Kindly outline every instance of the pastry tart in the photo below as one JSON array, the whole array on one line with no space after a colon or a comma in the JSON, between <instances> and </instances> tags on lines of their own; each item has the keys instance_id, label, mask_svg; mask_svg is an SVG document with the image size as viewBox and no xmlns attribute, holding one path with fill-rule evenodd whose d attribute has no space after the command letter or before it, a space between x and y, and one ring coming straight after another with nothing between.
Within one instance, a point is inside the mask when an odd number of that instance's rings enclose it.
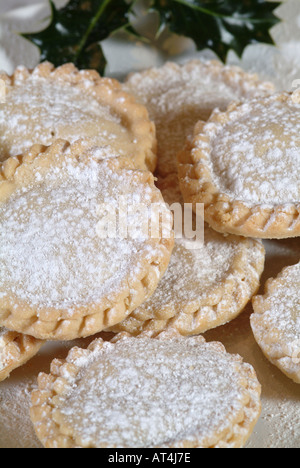
<instances>
[{"instance_id":1,"label":"pastry tart","mask_svg":"<svg viewBox=\"0 0 300 468\"><path fill-rule=\"evenodd\" d=\"M238 67L222 65L219 61L204 62L199 60L193 60L183 65L172 63L167 63L160 68L153 68L140 73L131 74L124 86L124 90L133 94L148 109L151 119L156 123L158 144L158 167L157 172L160 177L164 177L173 172L177 172L177 163L176 158L177 154L183 147L187 138L193 135L194 126L200 120L207 120L215 108L225 110L230 102L269 94L275 90L272 84L260 81L256 75L248 74Z\"/></svg>"},{"instance_id":2,"label":"pastry tart","mask_svg":"<svg viewBox=\"0 0 300 468\"><path fill-rule=\"evenodd\" d=\"M43 343L43 342L32 337L11 331L4 328L0 328L0 381L5 380L13 370L23 365L30 359L37 354Z\"/></svg>"},{"instance_id":3,"label":"pastry tart","mask_svg":"<svg viewBox=\"0 0 300 468\"><path fill-rule=\"evenodd\" d=\"M183 335L195 335L224 324L234 319L240 314L259 288L261 275L264 269L265 257L265 250L261 240L247 239L233 235L225 236L213 230L205 223L203 230L203 238L199 234L201 223L197 223L198 234L193 240L189 239L185 230L175 241L175 245L167 271L151 298L134 311L131 315L122 322L112 327L111 331L116 332L125 331L136 336L143 331L159 332L168 328L173 329ZM177 181L172 176L159 180L158 184L167 203L182 202ZM194 219L193 229L196 233L196 224Z\"/></svg>"},{"instance_id":4,"label":"pastry tart","mask_svg":"<svg viewBox=\"0 0 300 468\"><path fill-rule=\"evenodd\" d=\"M253 300L254 313L251 317L251 324L255 339L261 348L266 357L286 375L297 383L300 383L300 299L299 295L300 281L300 263L295 265L285 268L276 279L271 279L267 282L264 296L256 296Z\"/></svg>"},{"instance_id":5,"label":"pastry tart","mask_svg":"<svg viewBox=\"0 0 300 468\"><path fill-rule=\"evenodd\" d=\"M0 161L22 153L34 144L50 145L57 139L64 139L72 143L81 138L90 139L90 145L99 146L109 145L119 154L131 156L137 168L154 170L156 163L156 142L154 125L150 122L146 109L142 106L136 103L134 99L123 91L120 85L116 80L100 77L96 71L84 70L78 71L73 64L67 64L55 69L50 63L44 63L30 71L23 67L18 67L12 76L2 75L0 77L6 84L6 103L0 106Z\"/></svg>"},{"instance_id":6,"label":"pastry tart","mask_svg":"<svg viewBox=\"0 0 300 468\"><path fill-rule=\"evenodd\" d=\"M55 340L68 340L96 333L121 321L153 293L169 262L173 246L172 215L163 200L160 192L154 185L154 179L151 172L135 170L131 160L120 158L103 159L108 147L85 150L85 142L76 142L72 145L63 140L59 140L49 147L34 146L21 157L8 159L3 165L0 177L0 324L10 329L42 339ZM113 213L117 216L122 207L119 202L125 197L128 209L128 229L125 235L115 228ZM170 229L164 231L160 225L150 236L147 223L160 222L157 213L169 221ZM152 204L160 209L152 213ZM136 205L141 206L141 210L134 210Z\"/></svg>"},{"instance_id":7,"label":"pastry tart","mask_svg":"<svg viewBox=\"0 0 300 468\"><path fill-rule=\"evenodd\" d=\"M217 231L259 238L287 238L300 236L300 168L299 164L300 152L299 122L300 110L300 92L290 93L275 94L269 97L255 99L248 102L231 104L226 112L215 112L207 123L200 122L196 127L194 140L178 155L180 184L185 202L205 204L204 211L205 220Z\"/></svg>"},{"instance_id":8,"label":"pastry tart","mask_svg":"<svg viewBox=\"0 0 300 468\"><path fill-rule=\"evenodd\" d=\"M206 343L202 337L186 338L165 334L153 339L146 334L136 338L121 334L108 343L98 338L86 349L73 348L65 361L57 360L53 361L50 375L40 374L38 380L38 389L32 393L31 417L38 437L46 448L160 448L164 447L187 448L241 448L249 437L258 419L261 410L260 395L261 389L254 370L238 356L228 354L221 343Z\"/></svg>"}]
</instances>

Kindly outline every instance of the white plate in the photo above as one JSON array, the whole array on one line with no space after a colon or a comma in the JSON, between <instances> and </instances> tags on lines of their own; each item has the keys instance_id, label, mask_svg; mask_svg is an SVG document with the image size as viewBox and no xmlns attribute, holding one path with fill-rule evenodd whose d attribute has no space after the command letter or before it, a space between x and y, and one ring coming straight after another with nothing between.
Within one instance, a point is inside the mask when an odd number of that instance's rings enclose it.
<instances>
[{"instance_id":1,"label":"white plate","mask_svg":"<svg viewBox=\"0 0 300 468\"><path fill-rule=\"evenodd\" d=\"M205 334L206 339L221 341L229 352L237 353L254 366L263 389L262 400L263 412L254 432L247 445L250 448L300 448L300 386L293 383L265 359L253 337L249 322L249 315L252 311L250 304L239 318L227 325L211 331ZM29 416L30 392L36 384L36 377L40 371L48 372L52 359L65 357L69 348L77 344L85 348L94 337L70 343L48 343L41 350L39 354L26 365L12 373L11 378L0 384L0 448L37 448L41 446L35 435ZM258 72L262 78L272 79L280 89L291 89L300 85L300 0L288 0L279 10L279 14L285 20L272 31L278 45L277 48L261 45L249 46L240 62L234 54L230 54L229 61L241 65L244 69ZM0 67L9 73L18 65L23 64L29 67L36 65L39 57L37 49L26 41L15 35L14 30L23 31L38 30L41 21L47 14L47 0L11 0L0 6ZM166 59L180 61L194 56L211 57L210 52L196 53L191 42L174 37L164 36L159 42L160 52L152 45L145 45L120 41L116 39L105 42L105 50L109 59L109 65L107 73L120 78L131 71L162 64ZM277 275L284 266L294 264L300 260L300 239L281 241L266 241L267 255L266 267L262 280L262 291L265 282L269 277ZM151 31L154 16L146 26ZM64 0L55 3L64 4Z\"/></svg>"}]
</instances>

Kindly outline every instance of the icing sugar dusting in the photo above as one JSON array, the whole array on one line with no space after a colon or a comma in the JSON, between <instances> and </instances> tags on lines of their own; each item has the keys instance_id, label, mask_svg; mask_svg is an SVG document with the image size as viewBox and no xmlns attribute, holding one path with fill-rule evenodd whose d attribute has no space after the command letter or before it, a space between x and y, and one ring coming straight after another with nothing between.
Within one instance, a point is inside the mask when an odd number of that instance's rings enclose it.
<instances>
[{"instance_id":1,"label":"icing sugar dusting","mask_svg":"<svg viewBox=\"0 0 300 468\"><path fill-rule=\"evenodd\" d=\"M286 269L281 277L281 284L274 288L268 298L268 309L262 316L258 316L267 326L268 330L279 330L287 347L298 340L298 346L300 351L300 299L299 295L300 281L300 263L297 264ZM289 351L290 355L295 351L291 346Z\"/></svg>"},{"instance_id":2,"label":"icing sugar dusting","mask_svg":"<svg viewBox=\"0 0 300 468\"><path fill-rule=\"evenodd\" d=\"M195 301L199 303L211 294L211 290L222 282L229 275L229 271L238 253L242 250L243 245L238 242L233 242L225 237L207 228L205 230L205 243L198 242L199 246L194 249L186 248L186 239L177 239L167 272L166 272L153 296L137 310L144 309L150 310L154 307L157 311L161 307L167 304L172 305L176 305Z\"/></svg>"},{"instance_id":3,"label":"icing sugar dusting","mask_svg":"<svg viewBox=\"0 0 300 468\"><path fill-rule=\"evenodd\" d=\"M300 383L300 300L299 296L300 280L300 262L296 265L286 268L276 279L272 281L266 296L259 296L254 304L254 309L255 313L251 316L251 325L256 340L270 361L274 364L296 383Z\"/></svg>"},{"instance_id":4,"label":"icing sugar dusting","mask_svg":"<svg viewBox=\"0 0 300 468\"><path fill-rule=\"evenodd\" d=\"M250 97L254 97L268 93L270 89L264 84L254 80L252 76L240 73L234 68L211 65L200 61L193 61L183 66L168 64L160 68L154 68L145 73L137 73L132 75L125 84L125 90L133 94L147 107L151 119L155 122L157 130L159 159L158 164L159 171L164 176L171 172L177 172L176 155L183 147L187 138L192 137L195 124L200 120L207 120L215 108L225 110L230 102Z\"/></svg>"},{"instance_id":5,"label":"icing sugar dusting","mask_svg":"<svg viewBox=\"0 0 300 468\"><path fill-rule=\"evenodd\" d=\"M90 92L79 89L63 81L47 79L33 75L25 81L16 81L13 86L7 86L7 94L6 103L1 105L0 112L0 160L4 160L8 157L21 154L28 148L37 143L49 146L55 139L62 138L72 143L80 138L93 138L99 146L109 144L116 145L120 154L123 146L130 143L131 136L126 128L122 125L121 120L109 107L101 103Z\"/></svg>"},{"instance_id":6,"label":"icing sugar dusting","mask_svg":"<svg viewBox=\"0 0 300 468\"><path fill-rule=\"evenodd\" d=\"M114 295L127 281L138 276L143 270L145 261L151 261L154 255L160 255L151 239L133 238L100 238L97 232L97 227L102 215L99 211L99 204L108 204L111 210L118 206L120 196L127 194L129 201L149 206L153 196L153 189L140 181L140 173L127 170L112 169L106 161L99 162L91 160L86 163L75 163L68 157L63 167L54 167L43 175L36 171L34 184L17 190L0 208L0 298L5 301L8 295L14 295L20 300L38 307L62 307L68 309L75 305L82 305L98 301L105 295ZM141 224L139 211L131 215L137 226Z\"/></svg>"},{"instance_id":7,"label":"icing sugar dusting","mask_svg":"<svg viewBox=\"0 0 300 468\"><path fill-rule=\"evenodd\" d=\"M225 127L221 125L213 136L211 142L211 168L215 182L222 191L236 199L251 203L270 204L279 203L288 204L300 201L300 151L299 122L300 104L287 104L271 100L269 101L255 101L250 104L245 104L236 112L232 112L230 121ZM209 124L207 130L209 134Z\"/></svg>"},{"instance_id":8,"label":"icing sugar dusting","mask_svg":"<svg viewBox=\"0 0 300 468\"><path fill-rule=\"evenodd\" d=\"M35 389L36 379L31 376L25 377L20 381L15 381L11 382L11 380L1 383L0 402L0 448L41 448L41 445L36 436L29 415L31 390Z\"/></svg>"},{"instance_id":9,"label":"icing sugar dusting","mask_svg":"<svg viewBox=\"0 0 300 468\"><path fill-rule=\"evenodd\" d=\"M144 339L124 339L114 344L105 344L103 348L85 362L80 362L83 367L72 386L68 395L64 397L59 409L65 424L72 429L75 439L86 446L133 447L150 447L159 446L181 440L194 440L196 434L201 444L217 431L228 430L244 405L246 391L241 382L240 368L233 357L208 344L192 339L194 338L164 340Z\"/></svg>"}]
</instances>

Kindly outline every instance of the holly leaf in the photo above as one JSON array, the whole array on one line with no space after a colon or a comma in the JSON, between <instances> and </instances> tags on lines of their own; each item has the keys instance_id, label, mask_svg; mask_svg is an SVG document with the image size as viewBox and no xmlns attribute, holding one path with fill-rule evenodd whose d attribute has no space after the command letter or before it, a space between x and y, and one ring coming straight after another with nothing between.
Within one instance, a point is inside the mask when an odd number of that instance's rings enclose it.
<instances>
[{"instance_id":1,"label":"holly leaf","mask_svg":"<svg viewBox=\"0 0 300 468\"><path fill-rule=\"evenodd\" d=\"M274 10L283 2L273 2L262 0L152 0L151 10L156 11L160 19L160 31L167 27L174 33L191 38L195 43L198 51L210 47L225 63L229 50L234 50L238 56L242 56L244 50L248 45L259 42L270 44L274 43L269 30L281 20L274 14Z\"/></svg>"},{"instance_id":2,"label":"holly leaf","mask_svg":"<svg viewBox=\"0 0 300 468\"><path fill-rule=\"evenodd\" d=\"M280 21L273 12L283 2L278 2L262 0L152 0L150 9L158 13L160 20L159 31L167 27L173 32L193 39L198 49L210 48L215 51L220 58L225 62L228 53L232 48L240 57L246 46L255 42L274 43L268 30ZM127 34L133 35L138 40L147 40L142 33L137 33L130 20L130 15L134 13L134 7L138 0L70 0L64 8L57 9L52 0L48 0L51 7L51 19L48 27L41 32L22 35L39 47L41 52L41 61L47 60L58 66L72 61L79 69L89 68L96 69L100 74L104 74L107 61L100 43L121 29Z\"/></svg>"},{"instance_id":3,"label":"holly leaf","mask_svg":"<svg viewBox=\"0 0 300 468\"><path fill-rule=\"evenodd\" d=\"M72 62L80 69L88 68L96 69L100 74L104 74L105 67L107 62L101 44L101 42L115 32L121 29L131 31L129 16L132 6L132 2L129 3L125 0L72 0L64 7L60 9L56 8L52 0L50 0L51 12L51 20L49 26L41 32L22 35L39 47L41 54L41 61L47 60L51 62L56 66L66 63Z\"/></svg>"}]
</instances>

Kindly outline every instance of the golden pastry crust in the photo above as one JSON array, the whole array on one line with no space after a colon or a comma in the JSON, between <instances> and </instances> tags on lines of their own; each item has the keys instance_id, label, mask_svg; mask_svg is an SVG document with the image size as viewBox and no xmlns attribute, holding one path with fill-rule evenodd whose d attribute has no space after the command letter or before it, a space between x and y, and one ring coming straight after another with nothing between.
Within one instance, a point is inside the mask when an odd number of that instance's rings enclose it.
<instances>
[{"instance_id":1,"label":"golden pastry crust","mask_svg":"<svg viewBox=\"0 0 300 468\"><path fill-rule=\"evenodd\" d=\"M251 325L256 341L269 361L279 368L284 374L295 382L300 384L300 309L299 305L300 267L299 263L293 266L285 268L276 279L272 278L267 281L265 288L265 294L262 296L257 296L253 298L253 305L254 313L251 317Z\"/></svg>"},{"instance_id":2,"label":"golden pastry crust","mask_svg":"<svg viewBox=\"0 0 300 468\"><path fill-rule=\"evenodd\" d=\"M7 84L6 103L1 106L0 113L0 123L1 135L0 139L1 155L0 161L27 151L33 144L51 145L55 140L62 138L72 143L80 138L91 139L91 145L101 146L105 144L111 145L119 154L126 145L126 155L131 157L138 169L147 169L154 171L156 164L156 140L154 123L150 122L147 110L135 101L133 97L125 93L118 81L110 78L102 78L96 71L90 70L79 71L72 63L56 68L46 61L31 71L23 67L18 67L12 77L1 73L0 78ZM105 120L110 127L106 128Z\"/></svg>"},{"instance_id":3,"label":"golden pastry crust","mask_svg":"<svg viewBox=\"0 0 300 468\"><path fill-rule=\"evenodd\" d=\"M141 104L145 105L149 112L151 119L156 123L158 144L158 162L157 175L164 178L171 173L177 173L177 166L176 155L183 147L187 138L192 136L195 124L200 120L207 120L215 108L225 110L232 101L268 95L275 91L274 86L270 83L260 81L257 75L250 74L235 66L224 66L221 62L215 61L204 62L200 60L192 60L182 65L169 62L159 68L154 68L138 73L134 73L129 76L124 85L124 90L134 95Z\"/></svg>"},{"instance_id":4,"label":"golden pastry crust","mask_svg":"<svg viewBox=\"0 0 300 468\"><path fill-rule=\"evenodd\" d=\"M53 360L50 375L40 374L38 378L38 389L32 393L31 417L37 435L46 448L158 447L177 448L242 448L253 430L261 411L260 396L261 388L253 368L243 362L241 357L227 354L221 343L206 343L203 337L183 338L175 334L165 333L153 338L148 333L136 338L121 333L108 343L98 338L86 350L75 348L71 350L66 360ZM188 399L190 405L197 405L187 426L184 420L187 407L184 402ZM184 381L186 373L198 383L202 382L200 387ZM209 391L210 385L225 398L214 400L213 391ZM126 375L120 376L118 368L119 364L126 365ZM154 397L151 387L153 380L158 381L158 387ZM134 399L134 407L128 416L126 405L131 405ZM164 377L155 367L161 366L164 361ZM173 366L171 383L167 366ZM160 418L156 419L155 409L159 405ZM137 380L143 387L143 393L135 384ZM84 396L85 389L84 380L86 382L88 395ZM110 408L117 400L117 405L110 413ZM112 385L113 389L107 391L106 386ZM195 361L195 353L202 363ZM169 428L162 428L161 425L170 424ZM96 384L101 375L101 385ZM166 381L169 388L165 392ZM189 389L193 394L185 394ZM131 393L127 393L129 384ZM96 392L101 386L101 392ZM175 354L176 360L171 358Z\"/></svg>"},{"instance_id":5,"label":"golden pastry crust","mask_svg":"<svg viewBox=\"0 0 300 468\"><path fill-rule=\"evenodd\" d=\"M111 331L117 333L123 331L136 335L144 331L150 331L157 333L166 329L174 329L182 335L196 335L229 322L238 316L252 297L258 290L265 260L265 251L262 241L242 238L233 235L225 236L216 232L203 223L202 217L194 215L191 220L193 232L198 232L197 237L192 240L185 238L189 234L185 229L185 224L188 220L184 216L179 238L177 231L181 227L175 226L176 239L175 245L167 271L150 299L144 303L122 322L113 327ZM161 191L165 201L172 207L175 203L184 206L179 187L177 175L172 174L167 177L158 179L157 184ZM203 238L199 235L203 229Z\"/></svg>"},{"instance_id":6,"label":"golden pastry crust","mask_svg":"<svg viewBox=\"0 0 300 468\"><path fill-rule=\"evenodd\" d=\"M298 192L297 177L298 165L294 163L299 155L299 145L297 125L298 113L300 109L300 94L296 92L292 94L284 93L261 99L256 99L250 102L231 104L225 113L215 112L207 123L199 122L196 127L193 143L188 142L184 150L179 153L178 162L180 186L185 202L194 203L204 203L205 219L216 231L258 238L287 238L300 236L300 201ZM290 120L295 119L295 126Z\"/></svg>"},{"instance_id":7,"label":"golden pastry crust","mask_svg":"<svg viewBox=\"0 0 300 468\"><path fill-rule=\"evenodd\" d=\"M107 148L86 151L85 141L79 141L70 146L65 140L59 140L48 148L37 145L20 157L8 159L2 166L0 177L0 208L4 248L1 253L2 263L9 272L2 271L0 287L0 323L4 327L42 339L67 340L94 334L122 320L153 293L169 262L174 243L172 232L165 237L148 237L137 244L133 239L103 239L97 235L97 222L103 214L97 212L98 206L107 202L117 204L121 196L139 196L147 208L154 204L158 205L171 220L171 215L154 183L154 178L150 172L135 170L131 161L121 158L101 160L102 150L106 152ZM20 237L21 250L18 242Z\"/></svg>"},{"instance_id":8,"label":"golden pastry crust","mask_svg":"<svg viewBox=\"0 0 300 468\"><path fill-rule=\"evenodd\" d=\"M167 329L175 329L182 335L196 335L229 322L240 314L259 288L261 275L264 269L265 251L262 241L240 238L232 235L225 237L206 227L204 233L204 245L199 241L198 249L191 250L184 240L176 240L174 249L168 269L151 298L137 309L126 319L109 330L116 333L124 331L136 336L145 330L157 333ZM195 248L198 241L194 241Z\"/></svg>"},{"instance_id":9,"label":"golden pastry crust","mask_svg":"<svg viewBox=\"0 0 300 468\"><path fill-rule=\"evenodd\" d=\"M8 378L11 372L24 364L34 356L39 350L43 344L43 342L32 337L14 332L0 327L0 382Z\"/></svg>"}]
</instances>

